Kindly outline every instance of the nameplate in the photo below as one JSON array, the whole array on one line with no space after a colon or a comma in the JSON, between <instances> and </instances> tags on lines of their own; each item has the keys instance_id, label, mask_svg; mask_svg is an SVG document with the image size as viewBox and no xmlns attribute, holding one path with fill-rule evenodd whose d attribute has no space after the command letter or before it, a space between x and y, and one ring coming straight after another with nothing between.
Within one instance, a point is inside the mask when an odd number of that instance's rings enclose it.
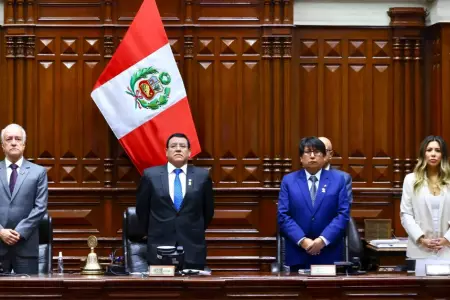
<instances>
[{"instance_id":1,"label":"nameplate","mask_svg":"<svg viewBox=\"0 0 450 300\"><path fill-rule=\"evenodd\" d=\"M150 265L149 268L149 276L175 276L175 266L159 265Z\"/></svg>"},{"instance_id":2,"label":"nameplate","mask_svg":"<svg viewBox=\"0 0 450 300\"><path fill-rule=\"evenodd\" d=\"M448 264L428 264L424 267L426 267L426 275L429 276L443 276L450 275L450 265Z\"/></svg>"},{"instance_id":3,"label":"nameplate","mask_svg":"<svg viewBox=\"0 0 450 300\"><path fill-rule=\"evenodd\" d=\"M336 276L336 266L334 265L311 265L311 276Z\"/></svg>"}]
</instances>

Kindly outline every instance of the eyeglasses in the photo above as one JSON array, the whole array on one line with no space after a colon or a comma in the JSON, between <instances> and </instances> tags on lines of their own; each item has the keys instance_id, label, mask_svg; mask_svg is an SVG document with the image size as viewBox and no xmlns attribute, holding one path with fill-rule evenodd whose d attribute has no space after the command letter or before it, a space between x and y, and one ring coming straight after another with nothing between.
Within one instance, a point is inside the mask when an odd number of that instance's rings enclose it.
<instances>
[{"instance_id":1,"label":"eyeglasses","mask_svg":"<svg viewBox=\"0 0 450 300\"><path fill-rule=\"evenodd\" d=\"M313 153L314 155L315 156L322 156L323 154L322 152L318 150L313 150L315 151L307 150L309 151L304 151L304 154L311 156Z\"/></svg>"}]
</instances>

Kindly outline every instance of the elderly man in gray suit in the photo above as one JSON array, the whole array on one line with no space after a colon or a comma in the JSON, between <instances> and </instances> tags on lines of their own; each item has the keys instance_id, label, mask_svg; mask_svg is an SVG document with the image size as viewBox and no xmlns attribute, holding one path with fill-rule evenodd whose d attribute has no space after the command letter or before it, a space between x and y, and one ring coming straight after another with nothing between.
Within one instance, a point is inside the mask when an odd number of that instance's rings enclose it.
<instances>
[{"instance_id":1,"label":"elderly man in gray suit","mask_svg":"<svg viewBox=\"0 0 450 300\"><path fill-rule=\"evenodd\" d=\"M46 169L23 159L23 153L25 148L26 134L24 129L16 124L10 124L1 131L1 141L3 150L5 154L5 160L0 162L0 183L3 187L0 191L0 259L5 273L13 271L18 274L38 274L39 237L39 223L47 211L48 187Z\"/></svg>"}]
</instances>

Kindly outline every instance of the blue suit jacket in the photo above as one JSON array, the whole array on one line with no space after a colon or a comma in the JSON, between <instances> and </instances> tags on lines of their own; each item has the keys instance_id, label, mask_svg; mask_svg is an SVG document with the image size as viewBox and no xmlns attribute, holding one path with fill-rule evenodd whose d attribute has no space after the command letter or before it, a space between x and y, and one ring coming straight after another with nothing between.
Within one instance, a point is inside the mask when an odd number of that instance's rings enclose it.
<instances>
[{"instance_id":1,"label":"blue suit jacket","mask_svg":"<svg viewBox=\"0 0 450 300\"><path fill-rule=\"evenodd\" d=\"M329 171L323 169L320 178L319 187L317 193L314 208L310 195L305 170L296 171L287 175L283 178L280 190L278 206L278 222L281 234L285 237L285 241L286 252L285 261L287 265L291 265L304 264L308 266L312 264L332 264L336 261L341 261L344 247L343 239L349 218L350 204L347 186L345 177L341 172ZM322 249L319 255L313 256L308 254L304 249L297 245L297 242L304 237L314 239L322 235L328 240L330 244Z\"/></svg>"}]
</instances>

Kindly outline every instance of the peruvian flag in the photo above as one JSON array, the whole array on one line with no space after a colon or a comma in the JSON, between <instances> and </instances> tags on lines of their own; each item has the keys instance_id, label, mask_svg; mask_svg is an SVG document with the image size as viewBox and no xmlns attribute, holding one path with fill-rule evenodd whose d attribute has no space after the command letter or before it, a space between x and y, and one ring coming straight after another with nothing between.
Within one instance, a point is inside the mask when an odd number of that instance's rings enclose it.
<instances>
[{"instance_id":1,"label":"peruvian flag","mask_svg":"<svg viewBox=\"0 0 450 300\"><path fill-rule=\"evenodd\" d=\"M165 151L167 138L174 133L184 133L190 139L192 156L196 155L201 151L195 127L190 110L184 85L171 49L156 5L155 0L145 0L117 50L94 86L91 96L124 149L141 174L145 168L163 164L167 162Z\"/></svg>"}]
</instances>

